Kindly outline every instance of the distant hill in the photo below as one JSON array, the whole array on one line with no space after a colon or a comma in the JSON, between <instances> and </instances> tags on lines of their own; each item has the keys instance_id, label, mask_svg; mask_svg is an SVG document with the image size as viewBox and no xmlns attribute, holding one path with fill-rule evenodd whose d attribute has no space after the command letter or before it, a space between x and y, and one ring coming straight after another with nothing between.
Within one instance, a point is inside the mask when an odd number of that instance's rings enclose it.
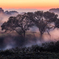
<instances>
[{"instance_id":1,"label":"distant hill","mask_svg":"<svg viewBox=\"0 0 59 59\"><path fill-rule=\"evenodd\" d=\"M16 11L7 11L9 10L5 11L1 8L0 9L0 14L9 15L18 14L18 12Z\"/></svg>"},{"instance_id":2,"label":"distant hill","mask_svg":"<svg viewBox=\"0 0 59 59\"><path fill-rule=\"evenodd\" d=\"M0 9L0 27L1 25L3 22L7 21L10 16L15 16L19 14L17 11L7 11L9 10L5 11L1 8ZM0 29L1 29L2 28L0 28Z\"/></svg>"},{"instance_id":3,"label":"distant hill","mask_svg":"<svg viewBox=\"0 0 59 59\"><path fill-rule=\"evenodd\" d=\"M5 14L10 15L14 14L18 14L18 12L16 11L5 11Z\"/></svg>"},{"instance_id":4,"label":"distant hill","mask_svg":"<svg viewBox=\"0 0 59 59\"><path fill-rule=\"evenodd\" d=\"M0 9L0 22L6 20L11 16L15 16L19 14L17 11L7 11L9 10L5 11L1 8Z\"/></svg>"},{"instance_id":5,"label":"distant hill","mask_svg":"<svg viewBox=\"0 0 59 59\"><path fill-rule=\"evenodd\" d=\"M59 13L59 8L53 8L49 10L50 12Z\"/></svg>"}]
</instances>

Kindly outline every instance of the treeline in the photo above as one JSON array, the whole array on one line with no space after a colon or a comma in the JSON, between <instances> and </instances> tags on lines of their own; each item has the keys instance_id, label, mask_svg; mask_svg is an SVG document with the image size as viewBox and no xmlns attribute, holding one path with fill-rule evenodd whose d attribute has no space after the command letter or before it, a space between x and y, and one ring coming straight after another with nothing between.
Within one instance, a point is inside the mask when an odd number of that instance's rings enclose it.
<instances>
[{"instance_id":1,"label":"treeline","mask_svg":"<svg viewBox=\"0 0 59 59\"><path fill-rule=\"evenodd\" d=\"M59 41L55 42L43 43L42 46L36 45L31 46L33 47L28 47L18 48L18 47L8 50L3 50L5 51L1 50L0 53L0 58L2 59L6 58L4 59L20 59L18 58L23 59L45 59L43 58L48 59L55 59L59 58Z\"/></svg>"},{"instance_id":2,"label":"treeline","mask_svg":"<svg viewBox=\"0 0 59 59\"><path fill-rule=\"evenodd\" d=\"M42 43L41 47L40 45L33 45L30 47L26 47L22 48L19 50L17 51L28 52L45 52L43 51L50 52L54 52L59 53L59 41L55 42L48 42ZM16 50L18 49L17 47Z\"/></svg>"},{"instance_id":3,"label":"treeline","mask_svg":"<svg viewBox=\"0 0 59 59\"><path fill-rule=\"evenodd\" d=\"M20 52L24 52L22 53L26 52L24 53L31 52L54 52L59 53L59 41L55 42L48 42L42 43L42 45L41 46L37 45L33 45L30 47L21 47L23 48L19 47L14 48L7 50L0 50L0 53L4 52L6 55L5 51L8 51L15 52L15 53L19 51Z\"/></svg>"}]
</instances>

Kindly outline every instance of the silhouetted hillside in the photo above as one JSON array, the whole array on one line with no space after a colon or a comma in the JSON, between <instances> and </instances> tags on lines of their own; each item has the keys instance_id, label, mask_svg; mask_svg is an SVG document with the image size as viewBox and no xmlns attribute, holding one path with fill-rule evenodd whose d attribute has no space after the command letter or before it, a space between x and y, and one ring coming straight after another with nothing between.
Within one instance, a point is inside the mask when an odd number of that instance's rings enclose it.
<instances>
[{"instance_id":1,"label":"silhouetted hillside","mask_svg":"<svg viewBox=\"0 0 59 59\"><path fill-rule=\"evenodd\" d=\"M59 8L53 8L49 10L50 12L59 13Z\"/></svg>"},{"instance_id":2,"label":"silhouetted hillside","mask_svg":"<svg viewBox=\"0 0 59 59\"><path fill-rule=\"evenodd\" d=\"M4 11L1 7L0 9L0 14L3 13L1 14L9 15L18 14L18 12L16 11Z\"/></svg>"},{"instance_id":3,"label":"silhouetted hillside","mask_svg":"<svg viewBox=\"0 0 59 59\"><path fill-rule=\"evenodd\" d=\"M0 13L4 13L4 11L1 7L0 9Z\"/></svg>"},{"instance_id":4,"label":"silhouetted hillside","mask_svg":"<svg viewBox=\"0 0 59 59\"><path fill-rule=\"evenodd\" d=\"M16 11L5 11L5 14L10 15L14 14L18 14L18 12Z\"/></svg>"},{"instance_id":5,"label":"silhouetted hillside","mask_svg":"<svg viewBox=\"0 0 59 59\"><path fill-rule=\"evenodd\" d=\"M7 21L10 16L15 16L19 14L17 11L4 11L1 7L0 10L0 27L2 23L6 21ZM0 29L0 31L1 31L1 30Z\"/></svg>"}]
</instances>

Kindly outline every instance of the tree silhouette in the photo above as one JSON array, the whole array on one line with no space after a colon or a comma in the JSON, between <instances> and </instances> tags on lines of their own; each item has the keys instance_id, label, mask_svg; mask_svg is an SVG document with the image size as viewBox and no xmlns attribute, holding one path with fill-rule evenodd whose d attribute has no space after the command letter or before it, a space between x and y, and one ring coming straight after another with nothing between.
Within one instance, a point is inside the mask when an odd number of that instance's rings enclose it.
<instances>
[{"instance_id":1,"label":"tree silhouette","mask_svg":"<svg viewBox=\"0 0 59 59\"><path fill-rule=\"evenodd\" d=\"M9 30L11 31L14 30L17 25L17 22L15 18L17 17L10 17L8 21L3 23L1 26L3 31L4 29L5 31L5 32Z\"/></svg>"},{"instance_id":2,"label":"tree silhouette","mask_svg":"<svg viewBox=\"0 0 59 59\"><path fill-rule=\"evenodd\" d=\"M55 27L58 28L59 28L59 20L58 18L55 22Z\"/></svg>"},{"instance_id":3,"label":"tree silhouette","mask_svg":"<svg viewBox=\"0 0 59 59\"><path fill-rule=\"evenodd\" d=\"M32 20L39 29L41 35L41 39L44 32L47 32L50 36L49 31L51 29L57 27L59 23L57 24L58 21L56 21L57 19L57 15L53 13L46 11L48 12L38 11L33 13L28 12L30 13L26 13L29 15L29 19ZM53 24L53 25L52 26L52 24Z\"/></svg>"},{"instance_id":4,"label":"tree silhouette","mask_svg":"<svg viewBox=\"0 0 59 59\"><path fill-rule=\"evenodd\" d=\"M3 23L1 27L2 27L2 31L3 30L5 29L6 31L9 30L15 30L20 34L22 35L22 33L25 38L25 34L28 29L32 26L34 25L38 27L41 35L41 39L44 32L47 32L49 35L49 30L53 28L54 30L55 27L59 28L59 19L57 19L57 15L53 13L46 11L48 12L39 11L35 11L37 12L32 13L34 12L29 12L25 13L22 15L20 14L15 17L10 17L8 21ZM53 25L52 26L52 24L53 24ZM17 31L17 29L18 29L18 30Z\"/></svg>"},{"instance_id":5,"label":"tree silhouette","mask_svg":"<svg viewBox=\"0 0 59 59\"><path fill-rule=\"evenodd\" d=\"M3 23L1 27L2 27L2 30L6 30L4 31L10 30L13 31L11 30L16 30L17 33L24 36L25 38L25 34L27 30L29 30L30 27L34 25L34 23L30 20L29 19L26 14L26 13L23 15L18 15L15 17L11 16L13 17L10 17L8 21Z\"/></svg>"}]
</instances>

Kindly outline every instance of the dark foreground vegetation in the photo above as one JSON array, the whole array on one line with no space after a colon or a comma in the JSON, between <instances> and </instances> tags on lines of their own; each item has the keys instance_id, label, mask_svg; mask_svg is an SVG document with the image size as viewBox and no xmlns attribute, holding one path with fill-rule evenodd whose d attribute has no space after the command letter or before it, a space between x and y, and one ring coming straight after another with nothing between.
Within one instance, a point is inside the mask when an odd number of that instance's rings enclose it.
<instances>
[{"instance_id":1,"label":"dark foreground vegetation","mask_svg":"<svg viewBox=\"0 0 59 59\"><path fill-rule=\"evenodd\" d=\"M48 59L59 59L59 41L55 42L56 43L52 42L48 43L43 43L42 46L36 45L31 46L33 47L28 47L18 48L18 47L7 50L3 50L5 51L1 50L0 53L0 59L45 59L43 58Z\"/></svg>"}]
</instances>

